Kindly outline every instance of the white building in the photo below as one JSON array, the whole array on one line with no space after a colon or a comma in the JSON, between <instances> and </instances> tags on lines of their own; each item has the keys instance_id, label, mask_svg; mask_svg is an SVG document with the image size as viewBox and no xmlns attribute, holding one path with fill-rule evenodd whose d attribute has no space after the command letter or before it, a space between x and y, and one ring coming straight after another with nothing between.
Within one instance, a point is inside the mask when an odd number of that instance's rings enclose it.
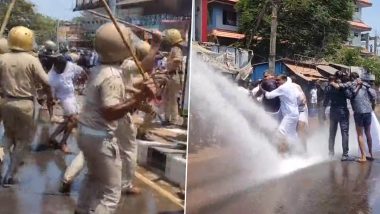
<instances>
[{"instance_id":1,"label":"white building","mask_svg":"<svg viewBox=\"0 0 380 214\"><path fill-rule=\"evenodd\" d=\"M354 16L353 15L353 20L349 22L351 29L350 38L349 36L348 45L350 46L357 47L361 47L362 45L361 41L362 33L367 32L372 30L372 29L369 25L365 24L362 20L362 14L364 13L363 9L368 7L372 7L372 4L370 0L356 0L356 4Z\"/></svg>"}]
</instances>

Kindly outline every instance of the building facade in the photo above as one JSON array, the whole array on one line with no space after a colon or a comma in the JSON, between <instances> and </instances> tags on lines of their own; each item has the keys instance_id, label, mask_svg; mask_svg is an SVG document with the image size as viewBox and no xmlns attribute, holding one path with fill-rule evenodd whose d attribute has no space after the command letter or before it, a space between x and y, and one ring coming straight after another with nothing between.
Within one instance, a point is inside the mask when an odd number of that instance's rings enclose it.
<instances>
[{"instance_id":1,"label":"building facade","mask_svg":"<svg viewBox=\"0 0 380 214\"><path fill-rule=\"evenodd\" d=\"M350 32L350 36L348 41L348 45L354 47L362 47L362 34L366 32L371 31L372 29L369 25L365 24L362 20L362 15L364 11L364 9L372 6L372 3L368 0L356 0L355 12L353 18L353 20L349 22L351 30Z\"/></svg>"},{"instance_id":2,"label":"building facade","mask_svg":"<svg viewBox=\"0 0 380 214\"><path fill-rule=\"evenodd\" d=\"M80 23L78 23L63 21L65 22L60 22L57 31L57 41L58 45L62 48L64 47L68 48L73 47L90 47L92 42L86 36L87 32Z\"/></svg>"},{"instance_id":3,"label":"building facade","mask_svg":"<svg viewBox=\"0 0 380 214\"><path fill-rule=\"evenodd\" d=\"M239 17L235 9L235 5L239 0L195 0L195 9L194 20L195 28L193 37L196 41L207 42L213 42L224 45L228 45L237 41L244 38L246 36L243 34L238 34L238 27Z\"/></svg>"},{"instance_id":4,"label":"building facade","mask_svg":"<svg viewBox=\"0 0 380 214\"><path fill-rule=\"evenodd\" d=\"M129 22L129 23L151 29L162 31L169 28L174 28L179 29L184 38L188 39L191 22L191 11L192 1L184 0L161 0L157 1L151 0L108 0L109 4L116 4L116 10L115 15L120 19ZM76 0L76 5L75 10L86 10L90 9L106 15L100 0ZM83 26L88 31L94 34L97 28L108 20L83 12L85 13ZM137 32L142 37L149 39L150 35L146 34L143 32ZM158 1L160 4L158 8L157 5Z\"/></svg>"}]
</instances>

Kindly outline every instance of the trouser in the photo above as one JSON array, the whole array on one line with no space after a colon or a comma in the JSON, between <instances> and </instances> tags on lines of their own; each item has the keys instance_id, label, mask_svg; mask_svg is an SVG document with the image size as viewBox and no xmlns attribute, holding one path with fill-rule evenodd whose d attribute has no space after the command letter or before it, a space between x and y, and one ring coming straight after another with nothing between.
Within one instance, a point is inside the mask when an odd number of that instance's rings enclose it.
<instances>
[{"instance_id":1,"label":"trouser","mask_svg":"<svg viewBox=\"0 0 380 214\"><path fill-rule=\"evenodd\" d=\"M133 180L136 168L137 151L136 146L136 129L128 116L120 119L118 128L115 133L119 147L122 163L122 188L129 188L133 186ZM81 151L73 160L67 168L65 172L63 177L63 181L67 183L71 183L84 167L84 157Z\"/></svg>"},{"instance_id":2,"label":"trouser","mask_svg":"<svg viewBox=\"0 0 380 214\"><path fill-rule=\"evenodd\" d=\"M132 122L130 117L127 115L119 121L118 129L116 130L115 134L117 138L121 156L123 166L122 171L122 188L129 188L133 187L133 181L136 168L137 151L136 147L136 129Z\"/></svg>"},{"instance_id":3,"label":"trouser","mask_svg":"<svg viewBox=\"0 0 380 214\"><path fill-rule=\"evenodd\" d=\"M84 158L83 153L84 152L80 151L77 156L73 159L69 166L66 169L63 178L63 182L67 183L71 183L77 175L81 172L84 167Z\"/></svg>"},{"instance_id":4,"label":"trouser","mask_svg":"<svg viewBox=\"0 0 380 214\"><path fill-rule=\"evenodd\" d=\"M168 99L164 103L165 120L171 122L176 122L177 119L179 114L178 111L177 101L175 96L171 97L167 97L166 99Z\"/></svg>"},{"instance_id":5,"label":"trouser","mask_svg":"<svg viewBox=\"0 0 380 214\"><path fill-rule=\"evenodd\" d=\"M325 112L325 108L323 106L319 106L317 107L318 111L318 118L319 124L323 124L325 121L324 119L326 114Z\"/></svg>"},{"instance_id":6,"label":"trouser","mask_svg":"<svg viewBox=\"0 0 380 214\"><path fill-rule=\"evenodd\" d=\"M6 100L1 110L2 111L4 126L4 131L3 143L6 163L3 164L3 172L5 172L5 178L9 178L14 176L17 172L18 167L22 163L23 159L28 152L29 147L32 142L35 129L35 124L33 119L34 113L34 105L33 101L27 100L19 100L13 99L11 100Z\"/></svg>"},{"instance_id":7,"label":"trouser","mask_svg":"<svg viewBox=\"0 0 380 214\"><path fill-rule=\"evenodd\" d=\"M82 125L79 127L78 140L78 145L82 152L87 164L88 172L85 176L79 195L77 208L77 212L82 213L88 213L103 214L114 213L121 198L121 170L122 165L120 157L120 153L116 138L111 134L103 133L103 131L97 131Z\"/></svg>"},{"instance_id":8,"label":"trouser","mask_svg":"<svg viewBox=\"0 0 380 214\"><path fill-rule=\"evenodd\" d=\"M330 119L329 140L329 150L330 154L334 154L334 150L335 140L338 124L339 123L341 131L342 139L343 156L344 155L348 155L349 149L349 112L347 108L337 108L331 107L330 112Z\"/></svg>"}]
</instances>

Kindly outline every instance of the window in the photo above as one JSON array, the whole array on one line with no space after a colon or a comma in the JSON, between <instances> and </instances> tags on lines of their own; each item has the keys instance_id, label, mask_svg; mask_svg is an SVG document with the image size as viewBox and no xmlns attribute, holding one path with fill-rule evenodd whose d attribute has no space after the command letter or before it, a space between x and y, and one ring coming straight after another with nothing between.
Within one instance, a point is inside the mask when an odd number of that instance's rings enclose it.
<instances>
[{"instance_id":1,"label":"window","mask_svg":"<svg viewBox=\"0 0 380 214\"><path fill-rule=\"evenodd\" d=\"M359 37L359 33L357 32L355 32L354 35L354 37Z\"/></svg>"},{"instance_id":2,"label":"window","mask_svg":"<svg viewBox=\"0 0 380 214\"><path fill-rule=\"evenodd\" d=\"M237 24L237 13L235 12L229 11L225 11L224 9L223 14L223 25L227 25L236 26Z\"/></svg>"},{"instance_id":3,"label":"window","mask_svg":"<svg viewBox=\"0 0 380 214\"><path fill-rule=\"evenodd\" d=\"M355 12L359 12L360 11L359 7L356 7L355 10Z\"/></svg>"}]
</instances>

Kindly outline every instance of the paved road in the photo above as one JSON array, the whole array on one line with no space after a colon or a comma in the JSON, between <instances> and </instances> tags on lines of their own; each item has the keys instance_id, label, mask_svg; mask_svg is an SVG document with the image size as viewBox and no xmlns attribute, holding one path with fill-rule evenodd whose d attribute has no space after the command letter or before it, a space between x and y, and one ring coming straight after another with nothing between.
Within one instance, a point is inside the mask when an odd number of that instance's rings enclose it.
<instances>
[{"instance_id":1,"label":"paved road","mask_svg":"<svg viewBox=\"0 0 380 214\"><path fill-rule=\"evenodd\" d=\"M189 144L189 154L188 161L186 210L188 214L231 213L248 214L252 213L263 214L323 214L375 214L380 213L380 153L375 154L376 161L362 164L355 162L342 162L338 160L323 159L305 168L297 167L300 162L310 160L301 158L295 162L289 162L288 168L299 168L291 173L281 173L263 179L263 174L277 170L278 162L270 157L266 158L258 154L257 148L260 142L254 142L249 145L242 146L239 142L205 142L197 132L192 133L190 128L189 138L199 140ZM327 147L326 136L318 142L323 148ZM358 147L355 139L350 139L350 148ZM337 137L336 148L340 147L340 142ZM350 154L359 154L353 149ZM320 128L317 132L324 132ZM354 129L349 133L353 135ZM336 159L340 159L338 153ZM204 139L213 139L209 137Z\"/></svg>"},{"instance_id":2,"label":"paved road","mask_svg":"<svg viewBox=\"0 0 380 214\"><path fill-rule=\"evenodd\" d=\"M362 164L354 162L350 162L330 161L297 171L287 176L270 180L260 184L250 184L250 179L248 176L239 180L240 184L233 183L237 177L229 174L218 179L214 180L223 191L221 198L216 195L222 192L217 191L215 186L210 182L205 181L205 185L200 185L199 181L193 184L188 183L187 209L187 213L251 213L270 214L274 213L283 214L301 214L305 213L312 214L326 213L333 214L355 214L380 213L380 161L378 160L371 163ZM189 166L189 174L202 170L199 166L195 168ZM199 200L200 192L205 193L203 199ZM203 204L202 201L209 201ZM223 164L223 169L227 169ZM214 169L210 171L215 171L218 169ZM188 181L192 178L190 175ZM208 166L209 169L213 167Z\"/></svg>"},{"instance_id":3,"label":"paved road","mask_svg":"<svg viewBox=\"0 0 380 214\"><path fill-rule=\"evenodd\" d=\"M73 185L73 187L71 195L63 195L58 192L61 177L66 166L73 159L75 155L64 155L59 151L45 151L41 152L31 152L26 159L24 164L20 169L19 174L20 184L9 188L0 187L0 213L3 214L60 214L73 213L75 208L79 188L85 172L82 172ZM164 197L150 187L136 179L136 184L143 189L142 195L134 196L123 196L117 213L155 214L158 213L180 213L183 209L168 199ZM78 152L73 137L68 143L73 152ZM41 133L35 140L35 143L39 141Z\"/></svg>"}]
</instances>

